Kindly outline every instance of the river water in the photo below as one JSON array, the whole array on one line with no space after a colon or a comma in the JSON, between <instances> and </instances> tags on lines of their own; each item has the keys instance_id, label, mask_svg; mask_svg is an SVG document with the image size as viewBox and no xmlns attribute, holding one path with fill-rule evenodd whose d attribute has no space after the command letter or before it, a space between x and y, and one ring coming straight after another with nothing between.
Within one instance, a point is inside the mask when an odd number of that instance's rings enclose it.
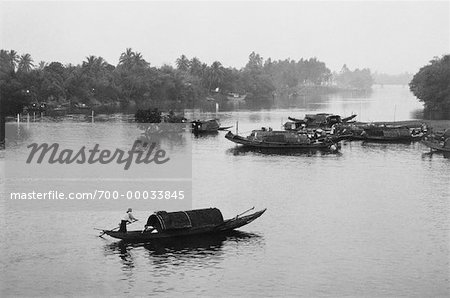
<instances>
[{"instance_id":1,"label":"river water","mask_svg":"<svg viewBox=\"0 0 450 298\"><path fill-rule=\"evenodd\" d=\"M440 297L449 296L450 196L450 159L438 154L430 155L422 144L388 144L345 142L339 153L303 152L263 152L243 150L224 138L224 132L197 138L188 133L184 135L192 149L192 208L218 207L227 219L253 206L257 209L268 208L264 215L235 234L209 238L203 237L142 245L127 245L110 238L99 238L93 227L113 228L130 203L126 202L116 210L92 210L66 211L51 207L44 211L34 211L11 208L2 200L2 207L5 211L2 218L2 296L136 296L160 295L166 297L187 296L254 297L259 296L340 297ZM258 111L238 110L218 114L223 126L237 126L242 135L262 126L278 129L288 116L303 118L305 113L331 112L345 116L356 113L361 121L387 121L412 119L421 105L404 86L383 86L364 97L332 95L316 102L294 103L292 107ZM130 142L121 122L90 124L89 129L116 144ZM84 138L75 134L60 134L72 124L61 121L51 128L35 126L50 136ZM129 189L142 188L144 181L129 179L126 184ZM149 214L137 206L134 215L143 221ZM7 150L13 155L21 150L20 145ZM13 178L6 175L6 183L14 183Z\"/></svg>"}]
</instances>

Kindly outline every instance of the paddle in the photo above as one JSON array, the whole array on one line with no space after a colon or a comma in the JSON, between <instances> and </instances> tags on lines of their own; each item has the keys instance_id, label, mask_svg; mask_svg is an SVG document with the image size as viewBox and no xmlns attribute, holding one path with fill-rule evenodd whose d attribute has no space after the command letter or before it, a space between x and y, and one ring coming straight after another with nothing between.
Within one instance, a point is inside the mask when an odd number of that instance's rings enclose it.
<instances>
[{"instance_id":1,"label":"paddle","mask_svg":"<svg viewBox=\"0 0 450 298\"><path fill-rule=\"evenodd\" d=\"M106 232L107 231L114 231L120 228L120 224L119 226L110 230L101 230L104 231L100 233L99 237L102 237ZM131 222L127 222L127 226L128 225L137 221L138 221L137 219Z\"/></svg>"},{"instance_id":2,"label":"paddle","mask_svg":"<svg viewBox=\"0 0 450 298\"><path fill-rule=\"evenodd\" d=\"M253 207L236 216L235 219L236 219L246 213L254 209L255 208L253 205Z\"/></svg>"},{"instance_id":3,"label":"paddle","mask_svg":"<svg viewBox=\"0 0 450 298\"><path fill-rule=\"evenodd\" d=\"M230 222L236 220L241 216L246 213L254 209L255 208L253 205L253 207L245 211L240 214L237 215L233 218L226 220L220 224L215 227L215 229L221 228L221 227Z\"/></svg>"}]
</instances>

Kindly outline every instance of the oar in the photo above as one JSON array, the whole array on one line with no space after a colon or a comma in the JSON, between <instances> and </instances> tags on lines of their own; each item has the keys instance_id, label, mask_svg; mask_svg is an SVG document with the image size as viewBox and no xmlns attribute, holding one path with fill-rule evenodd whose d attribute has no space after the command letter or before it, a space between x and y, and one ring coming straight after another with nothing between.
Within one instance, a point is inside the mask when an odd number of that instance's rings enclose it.
<instances>
[{"instance_id":1,"label":"oar","mask_svg":"<svg viewBox=\"0 0 450 298\"><path fill-rule=\"evenodd\" d=\"M246 213L247 213L255 208L254 205L253 207L247 210L240 214L235 217L236 219Z\"/></svg>"},{"instance_id":2,"label":"oar","mask_svg":"<svg viewBox=\"0 0 450 298\"><path fill-rule=\"evenodd\" d=\"M110 232L108 231L114 231L120 228L120 224L118 227L108 230L101 230L104 231L100 233L99 237L102 237L106 232L106 231ZM132 222L128 222L127 225L128 225L137 221L139 220L135 220Z\"/></svg>"},{"instance_id":3,"label":"oar","mask_svg":"<svg viewBox=\"0 0 450 298\"><path fill-rule=\"evenodd\" d=\"M220 224L215 227L215 229L221 228L221 227L230 222L237 219L244 214L254 209L255 208L253 205L253 207L245 211L240 214L236 215L234 218L226 220Z\"/></svg>"}]
</instances>

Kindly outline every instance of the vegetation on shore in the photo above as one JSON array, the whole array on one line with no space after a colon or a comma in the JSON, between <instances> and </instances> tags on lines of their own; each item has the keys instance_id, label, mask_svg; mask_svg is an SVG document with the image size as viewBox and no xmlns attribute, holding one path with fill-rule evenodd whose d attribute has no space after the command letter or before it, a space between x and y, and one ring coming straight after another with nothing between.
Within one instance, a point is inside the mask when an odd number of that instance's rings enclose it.
<instances>
[{"instance_id":1,"label":"vegetation on shore","mask_svg":"<svg viewBox=\"0 0 450 298\"><path fill-rule=\"evenodd\" d=\"M251 53L247 64L242 68L224 67L221 62L216 61L209 65L195 57L190 59L182 54L176 61L176 68L166 64L158 68L150 65L140 53L129 48L120 55L119 63L115 66L110 64L101 57L89 56L78 65L64 65L59 62L40 62L36 66L29 54L20 55L14 50L0 50L0 86L2 102L2 113L13 116L31 103L39 103L44 102L50 105L72 104L85 104L89 106L110 106L120 110L129 107L144 109L152 107L165 109L188 108L197 107L201 101L212 98L217 101L226 100L229 95L246 95L246 100L251 101L277 100L308 91L325 93L334 92L340 88L353 90L370 89L373 80L369 69L351 71L344 65L340 73L332 73L324 63L315 58L295 60L290 59L280 60L265 59L255 52Z\"/></svg>"},{"instance_id":2,"label":"vegetation on shore","mask_svg":"<svg viewBox=\"0 0 450 298\"><path fill-rule=\"evenodd\" d=\"M433 119L450 119L450 55L445 55L442 57L431 60L429 64L421 68L418 73L415 74L409 85L412 92L420 101L424 102L424 112L425 118Z\"/></svg>"}]
</instances>

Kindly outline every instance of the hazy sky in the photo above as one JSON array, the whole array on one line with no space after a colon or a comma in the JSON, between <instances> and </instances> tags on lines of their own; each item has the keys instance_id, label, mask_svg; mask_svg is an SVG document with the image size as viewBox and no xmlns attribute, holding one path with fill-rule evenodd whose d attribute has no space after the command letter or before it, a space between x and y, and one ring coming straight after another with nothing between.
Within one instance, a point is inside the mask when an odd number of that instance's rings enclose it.
<instances>
[{"instance_id":1,"label":"hazy sky","mask_svg":"<svg viewBox=\"0 0 450 298\"><path fill-rule=\"evenodd\" d=\"M332 70L339 70L345 62L351 69L369 67L373 71L390 73L415 72L433 58L450 52L450 1L435 2L431 1L408 2L404 1L344 2L339 1L321 2L292 1L288 2L231 1L223 2L151 2L147 1L127 2L92 1L10 2L2 0L0 5L0 49L15 49L19 54L30 53L36 63L40 61L79 64L89 55L101 56L116 66L120 55L128 47L141 53L151 65L159 66L165 63L172 64L182 53L191 58L195 56L209 64L216 60L227 66L244 67L252 50L265 58L280 59L295 59L315 57L324 62Z\"/></svg>"}]
</instances>

